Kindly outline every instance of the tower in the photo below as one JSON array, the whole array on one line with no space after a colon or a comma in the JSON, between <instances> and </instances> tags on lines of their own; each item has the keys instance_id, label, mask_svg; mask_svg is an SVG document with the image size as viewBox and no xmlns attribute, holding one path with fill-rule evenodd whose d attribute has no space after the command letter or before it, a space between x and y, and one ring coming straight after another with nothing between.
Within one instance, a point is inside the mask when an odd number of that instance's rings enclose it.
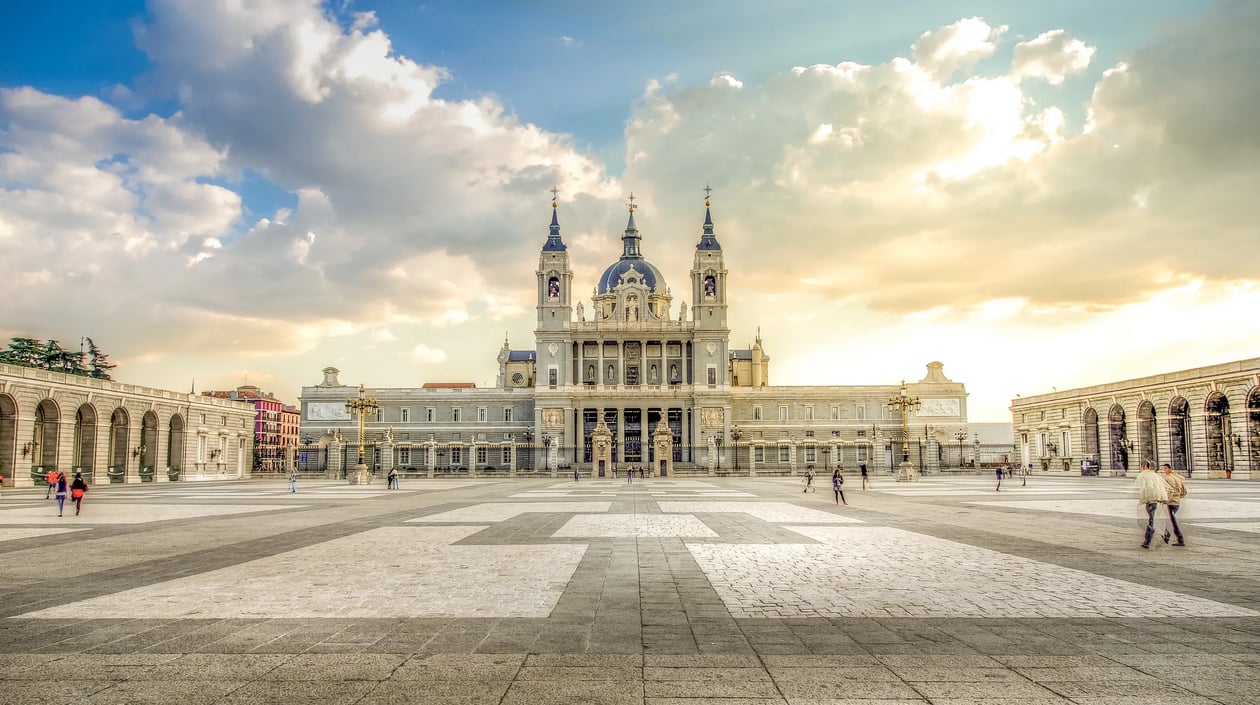
<instances>
[{"instance_id":1,"label":"tower","mask_svg":"<svg viewBox=\"0 0 1260 705\"><path fill-rule=\"evenodd\" d=\"M572 272L567 248L561 237L557 214L556 190L553 188L552 214L548 237L541 249L537 273L537 328L539 332L563 330L571 319L572 305Z\"/></svg>"},{"instance_id":2,"label":"tower","mask_svg":"<svg viewBox=\"0 0 1260 705\"><path fill-rule=\"evenodd\" d=\"M729 330L727 326L727 275L722 248L715 235L711 213L710 188L706 185L705 216L701 238L697 245L691 271L693 305L691 311L693 323L695 349L693 377L697 385L706 384L710 386L727 383L726 376Z\"/></svg>"}]
</instances>

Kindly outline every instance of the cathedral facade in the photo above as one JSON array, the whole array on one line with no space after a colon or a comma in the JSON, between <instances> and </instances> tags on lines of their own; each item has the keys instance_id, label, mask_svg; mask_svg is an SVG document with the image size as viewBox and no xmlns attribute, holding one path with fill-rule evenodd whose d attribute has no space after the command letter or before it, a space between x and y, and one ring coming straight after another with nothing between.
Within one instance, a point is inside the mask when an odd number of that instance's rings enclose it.
<instances>
[{"instance_id":1,"label":"cathedral facade","mask_svg":"<svg viewBox=\"0 0 1260 705\"><path fill-rule=\"evenodd\" d=\"M929 363L926 375L917 383L850 386L770 386L770 360L759 333L750 349L731 349L728 313L729 274L707 199L703 223L694 248L686 298L677 302L659 269L647 260L632 201L619 257L600 274L589 300L581 300L553 201L549 232L540 249L536 276L536 322L533 348L513 349L506 340L497 355L499 369L494 389L456 383L427 384L419 388L376 388L363 390L379 406L366 417L364 439L371 465L425 474L566 473L574 470L604 477L635 466L656 473L737 474L819 472L835 467L891 469L904 453L924 470L974 465L979 448L968 433L965 386L947 379L940 363ZM357 390L340 383L337 369L325 368L323 383L302 388L303 458L334 473L353 463L359 443L357 422L344 404ZM903 434L901 412L888 409L888 399L904 392L920 400Z\"/></svg>"}]
</instances>

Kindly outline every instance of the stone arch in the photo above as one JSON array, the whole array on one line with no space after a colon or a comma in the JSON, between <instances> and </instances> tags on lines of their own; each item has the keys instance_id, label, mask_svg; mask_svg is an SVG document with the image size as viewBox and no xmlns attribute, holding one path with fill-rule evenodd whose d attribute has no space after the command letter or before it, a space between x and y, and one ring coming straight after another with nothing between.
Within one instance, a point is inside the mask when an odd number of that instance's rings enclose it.
<instances>
[{"instance_id":1,"label":"stone arch","mask_svg":"<svg viewBox=\"0 0 1260 705\"><path fill-rule=\"evenodd\" d=\"M1249 467L1253 478L1260 477L1260 387L1256 387L1250 390L1246 398L1247 420L1247 426L1246 430L1249 461Z\"/></svg>"},{"instance_id":2,"label":"stone arch","mask_svg":"<svg viewBox=\"0 0 1260 705\"><path fill-rule=\"evenodd\" d=\"M1138 440L1137 445L1138 457L1143 460L1148 460L1157 465L1159 460L1158 453L1158 445L1155 406L1148 400L1144 400L1137 407L1137 422Z\"/></svg>"},{"instance_id":3,"label":"stone arch","mask_svg":"<svg viewBox=\"0 0 1260 705\"><path fill-rule=\"evenodd\" d=\"M1223 393L1217 391L1209 394L1204 403L1205 423L1205 435L1207 451L1207 468L1210 476L1219 473L1228 477L1232 469L1230 439L1230 411L1228 399Z\"/></svg>"},{"instance_id":4,"label":"stone arch","mask_svg":"<svg viewBox=\"0 0 1260 705\"><path fill-rule=\"evenodd\" d=\"M1110 463L1113 471L1127 472L1129 465L1129 457L1131 446L1128 436L1126 414L1121 404L1113 404L1108 413Z\"/></svg>"},{"instance_id":5,"label":"stone arch","mask_svg":"<svg viewBox=\"0 0 1260 705\"><path fill-rule=\"evenodd\" d=\"M158 442L158 415L152 411L147 411L142 417L139 450L139 466L148 471L153 471L156 463Z\"/></svg>"},{"instance_id":6,"label":"stone arch","mask_svg":"<svg viewBox=\"0 0 1260 705\"><path fill-rule=\"evenodd\" d=\"M74 471L84 473L86 480L90 483L94 481L94 473L96 464L97 450L96 446L98 419L98 415L94 406L89 403L84 403L76 410L71 464Z\"/></svg>"},{"instance_id":7,"label":"stone arch","mask_svg":"<svg viewBox=\"0 0 1260 705\"><path fill-rule=\"evenodd\" d=\"M1170 401L1168 412L1168 423L1170 454L1170 463L1176 471L1190 476L1192 468L1190 462L1190 450L1192 438L1190 419L1190 407L1188 402L1184 397L1178 396Z\"/></svg>"},{"instance_id":8,"label":"stone arch","mask_svg":"<svg viewBox=\"0 0 1260 705\"><path fill-rule=\"evenodd\" d=\"M17 404L15 399L7 394L0 394L0 477L4 478L5 486L10 487L14 486L17 451L16 424L17 418Z\"/></svg>"},{"instance_id":9,"label":"stone arch","mask_svg":"<svg viewBox=\"0 0 1260 705\"><path fill-rule=\"evenodd\" d=\"M108 468L116 473L124 472L127 465L127 460L130 430L130 415L124 407L117 407L111 414L110 421L108 455Z\"/></svg>"},{"instance_id":10,"label":"stone arch","mask_svg":"<svg viewBox=\"0 0 1260 705\"><path fill-rule=\"evenodd\" d=\"M1084 454L1086 459L1099 463L1101 459L1100 454L1100 436L1098 416L1096 409L1090 407L1085 409L1082 415Z\"/></svg>"},{"instance_id":11,"label":"stone arch","mask_svg":"<svg viewBox=\"0 0 1260 705\"><path fill-rule=\"evenodd\" d=\"M185 455L185 421L181 414L173 414L169 421L168 428L166 467L176 472L182 470L183 459Z\"/></svg>"},{"instance_id":12,"label":"stone arch","mask_svg":"<svg viewBox=\"0 0 1260 705\"><path fill-rule=\"evenodd\" d=\"M61 416L59 407L53 399L45 398L36 407L33 433L32 438L32 456L35 464L50 469L57 469L57 458L60 436Z\"/></svg>"}]
</instances>

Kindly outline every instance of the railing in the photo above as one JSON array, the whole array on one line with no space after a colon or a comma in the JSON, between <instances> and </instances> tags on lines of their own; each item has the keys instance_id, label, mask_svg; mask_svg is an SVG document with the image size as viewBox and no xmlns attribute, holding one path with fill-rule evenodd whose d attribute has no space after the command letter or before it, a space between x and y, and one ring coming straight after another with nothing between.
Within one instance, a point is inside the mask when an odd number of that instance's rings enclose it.
<instances>
[{"instance_id":1,"label":"railing","mask_svg":"<svg viewBox=\"0 0 1260 705\"><path fill-rule=\"evenodd\" d=\"M110 484L119 484L125 482L125 467L123 466L114 465L114 466L107 466L107 476Z\"/></svg>"}]
</instances>

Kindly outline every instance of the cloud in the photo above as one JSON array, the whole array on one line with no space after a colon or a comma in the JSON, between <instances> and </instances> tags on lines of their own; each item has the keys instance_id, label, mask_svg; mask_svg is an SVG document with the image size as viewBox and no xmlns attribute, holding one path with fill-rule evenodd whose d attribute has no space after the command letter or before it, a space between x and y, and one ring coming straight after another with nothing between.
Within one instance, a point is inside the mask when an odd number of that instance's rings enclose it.
<instances>
[{"instance_id":1,"label":"cloud","mask_svg":"<svg viewBox=\"0 0 1260 705\"><path fill-rule=\"evenodd\" d=\"M443 350L430 347L424 344L417 344L412 350L410 356L411 361L423 364L439 364L443 362L447 359L447 355Z\"/></svg>"},{"instance_id":2,"label":"cloud","mask_svg":"<svg viewBox=\"0 0 1260 705\"><path fill-rule=\"evenodd\" d=\"M1096 50L1078 39L1073 38L1063 30L1055 30L1042 34L1033 40L1016 44L1010 73L1015 78L1030 77L1042 78L1052 85L1061 85L1067 76L1078 73L1087 68Z\"/></svg>"},{"instance_id":3,"label":"cloud","mask_svg":"<svg viewBox=\"0 0 1260 705\"><path fill-rule=\"evenodd\" d=\"M917 65L933 75L937 79L947 79L957 71L972 65L980 59L990 55L996 50L998 41L1008 28L1004 25L996 27L991 26L981 18L974 17L961 20L936 30L924 32L913 46L913 56Z\"/></svg>"}]
</instances>

